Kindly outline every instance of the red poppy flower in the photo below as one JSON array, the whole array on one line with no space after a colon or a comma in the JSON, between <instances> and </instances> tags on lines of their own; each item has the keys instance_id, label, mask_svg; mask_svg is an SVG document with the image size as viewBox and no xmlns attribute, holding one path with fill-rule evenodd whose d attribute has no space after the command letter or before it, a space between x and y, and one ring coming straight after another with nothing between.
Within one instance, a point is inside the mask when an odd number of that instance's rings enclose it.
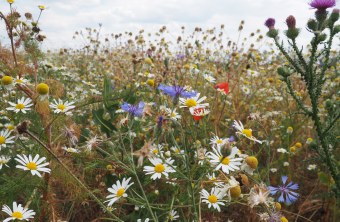
<instances>
[{"instance_id":1,"label":"red poppy flower","mask_svg":"<svg viewBox=\"0 0 340 222\"><path fill-rule=\"evenodd\" d=\"M210 112L208 111L203 108L199 107L200 108L194 108L192 112L191 110L191 112L195 121L198 121L202 119L203 117L204 116Z\"/></svg>"},{"instance_id":2,"label":"red poppy flower","mask_svg":"<svg viewBox=\"0 0 340 222\"><path fill-rule=\"evenodd\" d=\"M226 94L229 93L229 83L227 82L221 82L223 83L219 83L214 86L214 88L218 89L223 90Z\"/></svg>"}]
</instances>

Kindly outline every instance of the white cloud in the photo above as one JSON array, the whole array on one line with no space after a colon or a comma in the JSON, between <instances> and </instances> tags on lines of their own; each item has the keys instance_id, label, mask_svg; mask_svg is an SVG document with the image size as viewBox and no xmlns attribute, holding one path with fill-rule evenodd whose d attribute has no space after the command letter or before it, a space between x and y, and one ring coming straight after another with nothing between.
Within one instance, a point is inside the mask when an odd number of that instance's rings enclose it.
<instances>
[{"instance_id":1,"label":"white cloud","mask_svg":"<svg viewBox=\"0 0 340 222\"><path fill-rule=\"evenodd\" d=\"M135 32L142 28L149 32L157 32L162 25L166 25L175 37L183 24L189 30L197 26L204 27L218 27L222 24L225 24L227 35L235 39L238 35L237 30L241 20L245 20L244 30L242 34L244 38L257 29L267 30L263 24L266 18L271 17L276 18L277 23L276 27L282 30L286 28L285 19L288 15L294 15L297 20L297 25L302 28L302 34L299 41L305 43L307 39L311 37L304 28L309 17L313 16L313 12L308 5L309 0L124 0L52 0L16 0L14 6L21 12L32 11L36 16L39 12L37 5L42 4L47 5L47 10L43 13L40 26L44 33L48 38L44 44L45 48L69 47L74 45L72 38L74 32L87 27L97 28L99 23L103 23L103 29L107 34L128 31ZM1 0L0 11L6 10L7 4L5 0Z\"/></svg>"}]
</instances>

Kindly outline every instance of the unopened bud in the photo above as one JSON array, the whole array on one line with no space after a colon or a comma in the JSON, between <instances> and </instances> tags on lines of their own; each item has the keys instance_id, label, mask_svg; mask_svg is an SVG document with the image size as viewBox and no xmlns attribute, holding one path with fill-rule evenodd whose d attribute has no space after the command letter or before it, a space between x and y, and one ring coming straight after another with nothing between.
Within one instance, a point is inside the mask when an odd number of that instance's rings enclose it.
<instances>
[{"instance_id":1,"label":"unopened bud","mask_svg":"<svg viewBox=\"0 0 340 222\"><path fill-rule=\"evenodd\" d=\"M314 19L309 19L307 23L307 26L310 30L315 31L317 30L317 21Z\"/></svg>"},{"instance_id":2,"label":"unopened bud","mask_svg":"<svg viewBox=\"0 0 340 222\"><path fill-rule=\"evenodd\" d=\"M287 17L286 22L287 25L289 29L296 28L296 20L294 16L291 15Z\"/></svg>"},{"instance_id":3,"label":"unopened bud","mask_svg":"<svg viewBox=\"0 0 340 222\"><path fill-rule=\"evenodd\" d=\"M271 38L276 38L278 35L278 30L274 29L271 29L267 32L267 36Z\"/></svg>"},{"instance_id":4,"label":"unopened bud","mask_svg":"<svg viewBox=\"0 0 340 222\"><path fill-rule=\"evenodd\" d=\"M295 28L289 28L289 29L285 31L285 33L287 37L288 38L294 40L299 34L299 29Z\"/></svg>"},{"instance_id":5,"label":"unopened bud","mask_svg":"<svg viewBox=\"0 0 340 222\"><path fill-rule=\"evenodd\" d=\"M329 20L333 23L335 23L339 18L339 14L340 10L338 9L333 9L333 10L329 18Z\"/></svg>"}]
</instances>

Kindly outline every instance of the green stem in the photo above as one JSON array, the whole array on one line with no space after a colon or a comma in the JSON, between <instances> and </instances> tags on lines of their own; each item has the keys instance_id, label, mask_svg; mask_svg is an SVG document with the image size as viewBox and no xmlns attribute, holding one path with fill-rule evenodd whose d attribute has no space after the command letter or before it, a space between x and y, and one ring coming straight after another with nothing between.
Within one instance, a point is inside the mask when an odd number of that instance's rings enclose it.
<instances>
[{"instance_id":1,"label":"green stem","mask_svg":"<svg viewBox=\"0 0 340 222\"><path fill-rule=\"evenodd\" d=\"M106 209L106 204L105 206L97 196L90 190L87 187L81 180L77 178L67 166L49 149L42 141L30 132L27 130L24 132L29 135L32 139L36 140L40 145L44 147L47 152L57 160L57 161L72 177L87 193L104 209ZM117 220L117 221L122 222L124 221L120 219L116 215L111 212L108 211L107 213L109 214Z\"/></svg>"}]
</instances>

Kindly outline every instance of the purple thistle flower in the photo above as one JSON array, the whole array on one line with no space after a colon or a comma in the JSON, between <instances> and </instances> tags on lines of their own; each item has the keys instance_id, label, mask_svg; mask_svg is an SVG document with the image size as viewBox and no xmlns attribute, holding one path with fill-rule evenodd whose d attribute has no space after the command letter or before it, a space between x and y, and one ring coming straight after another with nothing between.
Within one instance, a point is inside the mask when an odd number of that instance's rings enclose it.
<instances>
[{"instance_id":1,"label":"purple thistle flower","mask_svg":"<svg viewBox=\"0 0 340 222\"><path fill-rule=\"evenodd\" d=\"M121 105L121 109L129 113L130 115L135 116L139 116L139 117L143 115L144 106L145 106L144 102L142 101L137 105L132 105L125 102Z\"/></svg>"},{"instance_id":2,"label":"purple thistle flower","mask_svg":"<svg viewBox=\"0 0 340 222\"><path fill-rule=\"evenodd\" d=\"M334 7L336 5L336 1L334 0L313 0L313 1L308 4L312 7L312 8L320 10L324 10L328 8Z\"/></svg>"},{"instance_id":3,"label":"purple thistle flower","mask_svg":"<svg viewBox=\"0 0 340 222\"><path fill-rule=\"evenodd\" d=\"M288 205L296 201L299 195L299 194L293 191L297 190L299 188L298 184L294 184L293 182L289 182L287 185L287 181L288 177L287 176L283 176L281 177L282 181L282 185L278 186L279 187L268 186L269 189L271 193L271 195L274 195L279 194L278 202L286 203Z\"/></svg>"},{"instance_id":4,"label":"purple thistle flower","mask_svg":"<svg viewBox=\"0 0 340 222\"><path fill-rule=\"evenodd\" d=\"M266 26L270 29L274 29L275 23L275 19L273 18L269 18L265 21L264 25L265 23L265 27Z\"/></svg>"},{"instance_id":5,"label":"purple thistle flower","mask_svg":"<svg viewBox=\"0 0 340 222\"><path fill-rule=\"evenodd\" d=\"M160 84L158 88L160 90L165 94L170 96L174 98L177 98L181 96L184 97L188 98L196 96L197 93L194 91L189 92L183 87L175 85L176 86L168 86Z\"/></svg>"}]
</instances>

